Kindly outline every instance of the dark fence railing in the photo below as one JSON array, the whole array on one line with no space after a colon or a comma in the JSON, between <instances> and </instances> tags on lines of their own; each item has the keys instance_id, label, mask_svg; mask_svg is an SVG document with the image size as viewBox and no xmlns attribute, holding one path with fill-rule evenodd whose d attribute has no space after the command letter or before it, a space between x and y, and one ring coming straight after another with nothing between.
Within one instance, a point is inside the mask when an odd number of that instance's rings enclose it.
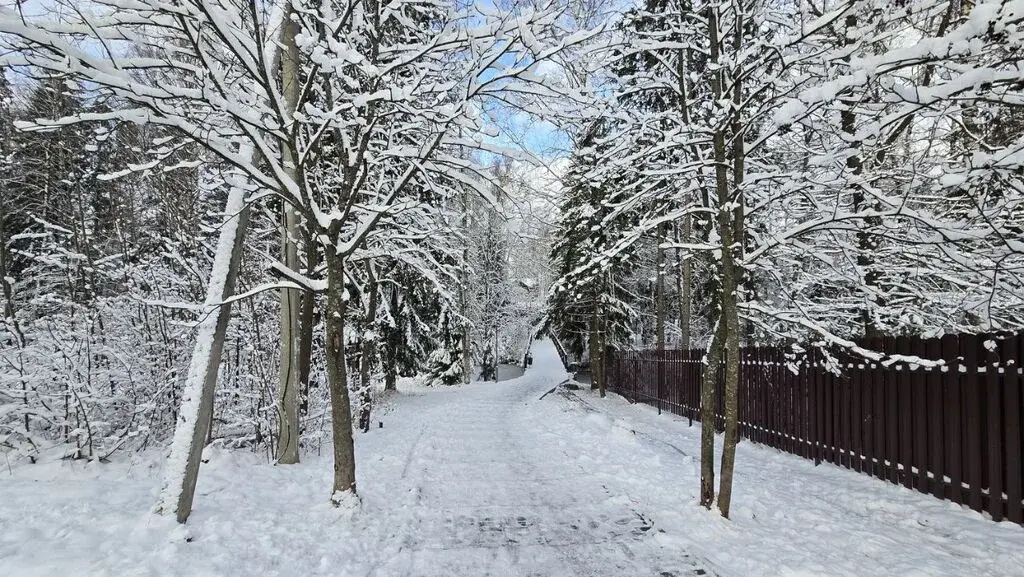
<instances>
[{"instance_id":1,"label":"dark fence railing","mask_svg":"<svg viewBox=\"0 0 1024 577\"><path fill-rule=\"evenodd\" d=\"M993 519L1024 523L1022 467L1024 438L1021 364L1024 339L1019 335L948 335L940 339L894 338L867 339L857 342L862 348L887 354L880 363L844 352L833 353L830 361L819 351L796 353L784 348L752 347L742 349L738 397L740 429L744 438L819 462L826 461L989 513ZM621 395L694 420L698 419L703 350L672 350L664 351L616 351L608 358L609 389ZM721 373L715 409L717 429L723 427ZM942 360L939 365L922 359Z\"/></svg>"}]
</instances>

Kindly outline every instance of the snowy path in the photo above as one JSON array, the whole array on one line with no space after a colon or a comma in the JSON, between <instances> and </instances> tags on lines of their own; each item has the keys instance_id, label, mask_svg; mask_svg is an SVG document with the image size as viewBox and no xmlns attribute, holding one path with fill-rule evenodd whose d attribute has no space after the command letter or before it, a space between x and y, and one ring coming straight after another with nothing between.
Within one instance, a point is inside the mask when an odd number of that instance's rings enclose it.
<instances>
[{"instance_id":1,"label":"snowy path","mask_svg":"<svg viewBox=\"0 0 1024 577\"><path fill-rule=\"evenodd\" d=\"M665 550L659 543L647 512L635 506L625 494L601 481L595 464L577 454L573 441L565 438L556 398L540 398L566 376L552 345L543 341L535 347L535 366L522 378L509 383L475 385L464 389L427 394L402 407L404 415L415 414L420 427L391 488L399 509L392 514L408 521L394 537L402 544L398 553L372 574L402 576L487 575L529 576L544 575L630 577L700 575L708 572L678 550ZM406 428L390 431L386 426L376 442L402 444Z\"/></svg>"},{"instance_id":2,"label":"snowy path","mask_svg":"<svg viewBox=\"0 0 1024 577\"><path fill-rule=\"evenodd\" d=\"M160 455L135 456L107 466L57 462L0 471L0 577L131 576L530 577L679 577L695 575L730 577L891 577L1024 577L1024 527L985 520L981 515L919 493L745 442L739 446L732 521L697 506L699 427L612 396L601 400L589 390L548 392L566 377L549 342L534 348L534 367L519 379L451 388L404 390L374 417L385 425L357 438L361 511L353 515L327 506L331 461L309 454L299 466L273 467L249 452L207 451L211 461L201 471L195 510L187 528L150 514L160 480Z\"/></svg>"}]
</instances>

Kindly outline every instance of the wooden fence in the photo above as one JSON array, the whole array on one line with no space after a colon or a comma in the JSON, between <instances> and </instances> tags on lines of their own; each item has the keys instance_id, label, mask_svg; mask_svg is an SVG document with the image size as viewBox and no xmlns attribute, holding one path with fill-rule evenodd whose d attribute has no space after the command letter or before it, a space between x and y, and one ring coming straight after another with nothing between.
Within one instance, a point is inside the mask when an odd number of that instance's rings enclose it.
<instances>
[{"instance_id":1,"label":"wooden fence","mask_svg":"<svg viewBox=\"0 0 1024 577\"><path fill-rule=\"evenodd\" d=\"M793 353L790 349L757 347L742 349L739 390L739 427L744 438L819 462L825 461L989 513L993 519L1024 523L1022 467L1024 436L1022 396L1024 339L1019 335L948 335L940 339L894 338L864 339L858 345L888 355L880 362L842 352L833 353L830 361L821 352ZM702 349L663 351L616 351L608 358L609 389L626 397L694 420L699 418ZM721 385L716 404L716 428L723 427ZM914 362L933 358L941 363Z\"/></svg>"}]
</instances>

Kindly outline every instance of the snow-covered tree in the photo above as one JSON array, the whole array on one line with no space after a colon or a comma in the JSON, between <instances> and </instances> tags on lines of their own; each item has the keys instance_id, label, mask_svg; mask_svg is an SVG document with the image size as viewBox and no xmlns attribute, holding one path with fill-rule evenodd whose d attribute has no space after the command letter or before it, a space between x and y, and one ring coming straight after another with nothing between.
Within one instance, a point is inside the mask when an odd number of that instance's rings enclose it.
<instances>
[{"instance_id":1,"label":"snow-covered tree","mask_svg":"<svg viewBox=\"0 0 1024 577\"><path fill-rule=\"evenodd\" d=\"M386 216L419 207L411 188L427 188L445 194L458 182L486 195L463 155L450 154L452 149L483 146L463 136L487 130L476 117L473 101L518 91L534 95L554 92L531 70L586 36L564 37L553 6L495 11L476 6L454 11L433 3L412 1L384 5L372 0L314 4L280 3L265 13L250 3L191 0L177 7L149 0L128 6L100 1L91 15L29 17L5 8L0 14L0 29L10 50L4 61L90 84L96 93L124 104L108 111L74 114L39 122L43 127L112 120L160 125L175 130L173 139L157 143L157 157L184 141L197 142L230 168L227 222L218 241L210 282L174 441L162 507L184 521L190 510L201 449L208 429L217 374L230 308L223 304L233 293L250 202L271 195L290 205L322 249L322 275L312 279L284 263L275 269L295 286L325 291L326 364L331 397L335 467L333 501L342 502L355 495L355 471L346 354L350 267L371 244ZM277 66L297 57L299 83L284 83ZM111 43L130 42L137 50L130 52L108 49ZM157 81L141 73L154 69L169 73ZM84 38L108 50L95 50L71 39ZM422 13L435 14L425 26ZM287 92L301 83L297 94Z\"/></svg>"},{"instance_id":2,"label":"snow-covered tree","mask_svg":"<svg viewBox=\"0 0 1024 577\"><path fill-rule=\"evenodd\" d=\"M658 247L679 249L680 262L691 262L692 290L705 293L691 302L708 304L707 366L702 403L704 419L710 423L719 366L724 370L726 439L718 506L728 516L734 448L737 439L735 398L740 344L802 341L869 354L854 339L867 335L1020 327L1018 217L1021 190L1013 171L1020 134L1013 119L1021 85L1016 56L1009 56L1019 15L1002 3L917 2L893 12L887 2L839 0L832 2L650 2L625 14L613 37L598 52L607 55L600 98L610 145L601 150L579 180L595 183L619 180L623 194L592 199L588 210L609 212L602 224L630 214L638 220L586 260L592 268L642 244L649 235L664 240L670 222L682 237ZM714 503L712 428L704 429L702 503ZM656 255L652 277L664 281L664 255ZM556 242L572 246L567 229L562 229ZM980 113L994 129L971 123Z\"/></svg>"}]
</instances>

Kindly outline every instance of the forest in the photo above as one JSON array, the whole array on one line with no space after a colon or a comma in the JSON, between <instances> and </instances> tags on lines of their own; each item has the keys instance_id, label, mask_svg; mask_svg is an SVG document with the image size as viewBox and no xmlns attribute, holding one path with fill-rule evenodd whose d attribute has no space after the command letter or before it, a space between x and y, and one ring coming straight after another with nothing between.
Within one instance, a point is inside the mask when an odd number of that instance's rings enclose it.
<instances>
[{"instance_id":1,"label":"forest","mask_svg":"<svg viewBox=\"0 0 1024 577\"><path fill-rule=\"evenodd\" d=\"M1018 333L1024 328L1024 0L26 0L0 3L0 450L9 471L55 462L106 465L158 453L159 481L152 510L184 524L201 501L205 453L248 454L280 468L328 455L330 477L317 491L339 509L358 508L376 456L366 449L410 391L468 391L516 364L547 390L573 378L547 365L547 339L555 342L566 364L586 368L599 403L606 399L609 358L615 351L701 349L700 421L713 421L716 394L722 396L724 435L700 428L698 505L734 518L733 476L738 474L740 350L768 346L817 351L838 375L835 351L879 364L901 360L862 344L871 338ZM914 358L921 366L940 367L940 359Z\"/></svg>"}]
</instances>

